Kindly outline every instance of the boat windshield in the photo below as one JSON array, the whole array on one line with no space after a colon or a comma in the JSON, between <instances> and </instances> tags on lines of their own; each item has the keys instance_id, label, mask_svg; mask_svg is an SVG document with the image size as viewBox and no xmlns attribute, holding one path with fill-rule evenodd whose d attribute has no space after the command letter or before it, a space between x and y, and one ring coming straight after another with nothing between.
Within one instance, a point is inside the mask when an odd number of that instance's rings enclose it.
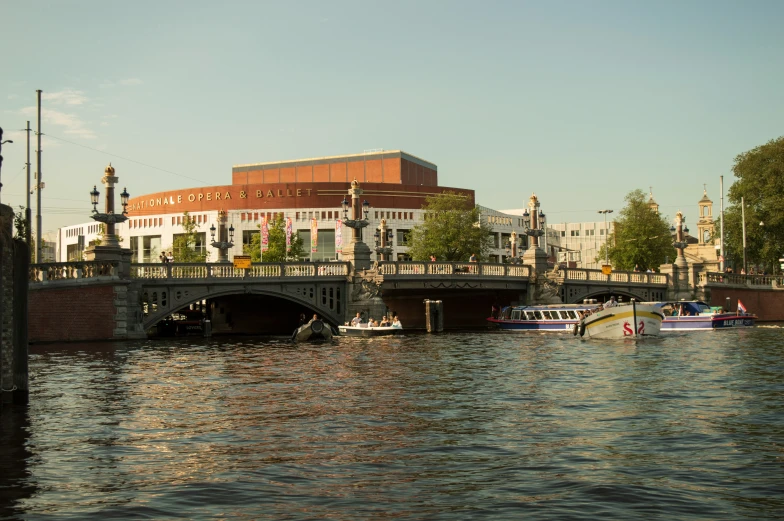
<instances>
[{"instance_id":1,"label":"boat windshield","mask_svg":"<svg viewBox=\"0 0 784 521\"><path fill-rule=\"evenodd\" d=\"M526 319L529 320L534 320L537 318L533 315L535 314L531 311L526 311Z\"/></svg>"}]
</instances>

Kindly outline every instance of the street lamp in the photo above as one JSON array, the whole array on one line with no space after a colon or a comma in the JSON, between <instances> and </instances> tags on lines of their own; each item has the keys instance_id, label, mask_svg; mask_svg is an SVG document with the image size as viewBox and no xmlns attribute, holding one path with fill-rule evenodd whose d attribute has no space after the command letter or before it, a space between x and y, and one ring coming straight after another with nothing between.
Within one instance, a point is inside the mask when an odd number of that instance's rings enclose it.
<instances>
[{"instance_id":1,"label":"street lamp","mask_svg":"<svg viewBox=\"0 0 784 521\"><path fill-rule=\"evenodd\" d=\"M352 243L362 242L361 229L369 225L368 217L370 206L367 200L363 201L361 206L359 202L360 196L364 193L360 186L358 181L354 179L351 184L348 194L351 198L351 202L344 196L342 204L344 215L343 224L353 229ZM351 218L348 217L349 207L352 211ZM364 213L364 218L361 217Z\"/></svg>"},{"instance_id":2,"label":"street lamp","mask_svg":"<svg viewBox=\"0 0 784 521\"><path fill-rule=\"evenodd\" d=\"M90 193L91 203L93 206L93 213L91 217L96 221L105 224L103 235L102 246L119 248L119 242L115 232L115 224L124 222L128 219L127 214L127 208L129 195L125 187L121 195L121 203L123 210L121 214L114 214L114 187L119 178L115 175L115 170L110 163L106 168L101 182L106 185L106 191L105 212L100 214L97 210L100 194L95 185L93 189Z\"/></svg>"},{"instance_id":3,"label":"street lamp","mask_svg":"<svg viewBox=\"0 0 784 521\"><path fill-rule=\"evenodd\" d=\"M604 214L605 230L605 235L604 233L605 241L605 265L609 265L608 251L609 247L608 237L607 214L609 213L613 213L613 209L603 209L596 212L600 214Z\"/></svg>"},{"instance_id":4,"label":"street lamp","mask_svg":"<svg viewBox=\"0 0 784 521\"><path fill-rule=\"evenodd\" d=\"M528 208L524 209L523 218L524 233L532 238L529 248L537 248L539 245L538 238L544 235L543 225L545 216L544 213L539 210L540 204L535 194L530 197L529 203L530 213Z\"/></svg>"},{"instance_id":5,"label":"street lamp","mask_svg":"<svg viewBox=\"0 0 784 521\"><path fill-rule=\"evenodd\" d=\"M672 245L677 249L677 257L675 263L679 268L687 268L687 263L684 254L684 250L688 245L685 239L685 233L689 232L688 228L684 223L684 218L682 212L678 211L676 214L675 226L671 226L670 231L674 241Z\"/></svg>"},{"instance_id":6,"label":"street lamp","mask_svg":"<svg viewBox=\"0 0 784 521\"><path fill-rule=\"evenodd\" d=\"M235 229L231 224L228 230L228 236L227 238L226 221L227 216L225 211L221 210L218 213L218 241L215 240L216 228L214 224L211 225L210 230L212 243L210 245L218 250L218 258L217 262L221 263L225 263L229 262L228 257L228 250L234 246L233 239Z\"/></svg>"},{"instance_id":7,"label":"street lamp","mask_svg":"<svg viewBox=\"0 0 784 521\"><path fill-rule=\"evenodd\" d=\"M506 246L506 251L507 257L510 257L510 262L516 264L520 262L518 256L518 243L520 238L518 237L517 232L513 230L510 235L508 242Z\"/></svg>"},{"instance_id":8,"label":"street lamp","mask_svg":"<svg viewBox=\"0 0 784 521\"><path fill-rule=\"evenodd\" d=\"M393 249L389 244L390 244L393 238L393 234L392 229L388 229L387 226L386 219L381 219L380 226L374 233L375 247L375 252L380 256L382 261L388 261Z\"/></svg>"}]
</instances>

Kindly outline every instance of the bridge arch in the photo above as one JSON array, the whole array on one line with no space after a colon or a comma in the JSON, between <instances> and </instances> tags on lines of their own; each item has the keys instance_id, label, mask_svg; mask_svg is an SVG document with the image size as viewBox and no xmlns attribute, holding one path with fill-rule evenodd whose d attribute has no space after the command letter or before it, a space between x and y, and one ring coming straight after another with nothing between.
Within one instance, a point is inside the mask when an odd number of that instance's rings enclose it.
<instances>
[{"instance_id":1,"label":"bridge arch","mask_svg":"<svg viewBox=\"0 0 784 521\"><path fill-rule=\"evenodd\" d=\"M346 290L345 283L324 284L312 284L308 287L288 288L289 292L258 285L213 287L197 286L184 287L176 286L144 285L138 290L142 316L142 326L145 331L155 325L169 315L198 302L236 295L251 295L266 296L283 299L315 311L329 324L336 326L344 322L346 299Z\"/></svg>"}]
</instances>

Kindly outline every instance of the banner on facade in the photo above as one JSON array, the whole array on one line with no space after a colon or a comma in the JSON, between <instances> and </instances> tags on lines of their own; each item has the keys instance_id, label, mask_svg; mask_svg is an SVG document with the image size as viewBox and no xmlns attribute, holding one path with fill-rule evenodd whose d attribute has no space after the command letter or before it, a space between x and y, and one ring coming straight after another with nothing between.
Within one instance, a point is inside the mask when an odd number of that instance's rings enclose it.
<instances>
[{"instance_id":1,"label":"banner on facade","mask_svg":"<svg viewBox=\"0 0 784 521\"><path fill-rule=\"evenodd\" d=\"M318 250L317 245L318 247L318 226L317 219L313 218L311 222L311 252L317 252Z\"/></svg>"},{"instance_id":2,"label":"banner on facade","mask_svg":"<svg viewBox=\"0 0 784 521\"><path fill-rule=\"evenodd\" d=\"M267 221L266 217L262 217L261 230L261 248L262 252L268 250L269 244L269 230Z\"/></svg>"},{"instance_id":3,"label":"banner on facade","mask_svg":"<svg viewBox=\"0 0 784 521\"><path fill-rule=\"evenodd\" d=\"M338 219L335 225L335 241L336 253L342 253L342 220Z\"/></svg>"},{"instance_id":4,"label":"banner on facade","mask_svg":"<svg viewBox=\"0 0 784 521\"><path fill-rule=\"evenodd\" d=\"M286 219L286 251L287 253L291 251L291 247L292 229L293 227L292 220L290 217Z\"/></svg>"}]
</instances>

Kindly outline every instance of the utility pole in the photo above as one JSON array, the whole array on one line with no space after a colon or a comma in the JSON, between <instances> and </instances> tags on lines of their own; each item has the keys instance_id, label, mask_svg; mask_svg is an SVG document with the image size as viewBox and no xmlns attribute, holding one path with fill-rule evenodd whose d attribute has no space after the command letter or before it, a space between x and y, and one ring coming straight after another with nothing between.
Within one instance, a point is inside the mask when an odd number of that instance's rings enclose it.
<instances>
[{"instance_id":1,"label":"utility pole","mask_svg":"<svg viewBox=\"0 0 784 521\"><path fill-rule=\"evenodd\" d=\"M720 200L720 217L721 215L720 224L720 271L723 272L725 271L725 263L726 261L725 256L724 233L724 208L723 203L724 203L723 180L723 174L720 178L720 191L721 195Z\"/></svg>"},{"instance_id":2,"label":"utility pole","mask_svg":"<svg viewBox=\"0 0 784 521\"><path fill-rule=\"evenodd\" d=\"M30 154L30 134L31 130L30 126L30 122L28 119L26 128L27 138L27 160L26 164L27 172L27 184L26 203L25 220L26 224L25 235L25 240L29 249L32 250L31 239L32 220L30 203L31 205L31 179L30 175L31 171Z\"/></svg>"},{"instance_id":3,"label":"utility pole","mask_svg":"<svg viewBox=\"0 0 784 521\"><path fill-rule=\"evenodd\" d=\"M35 263L42 263L41 253L42 241L41 231L42 227L41 208L41 191L43 187L41 165L41 98L42 90L36 90L37 94L37 105L38 109L37 114L37 163L36 182L37 202L35 252Z\"/></svg>"}]
</instances>

